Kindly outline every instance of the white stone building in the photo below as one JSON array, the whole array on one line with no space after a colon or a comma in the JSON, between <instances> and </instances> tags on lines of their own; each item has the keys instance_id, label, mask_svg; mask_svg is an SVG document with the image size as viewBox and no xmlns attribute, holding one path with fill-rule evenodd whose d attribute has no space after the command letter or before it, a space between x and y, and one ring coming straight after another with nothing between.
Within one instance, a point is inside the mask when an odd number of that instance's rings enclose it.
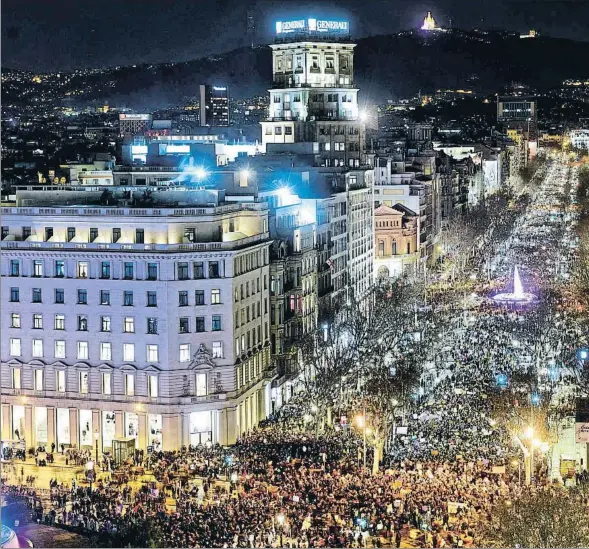
<instances>
[{"instance_id":1,"label":"white stone building","mask_svg":"<svg viewBox=\"0 0 589 549\"><path fill-rule=\"evenodd\" d=\"M209 441L228 444L269 414L271 369L269 337L269 242L267 205L259 203L231 204L224 202L222 192L175 191L174 198L185 206L173 206L164 192L147 206L119 204L107 207L100 204L100 192L78 188L79 192L19 192L16 206L2 207L1 274L2 440L24 439L27 449L43 443L87 448L97 443L101 450L110 450L113 438L134 437L138 448L173 449Z\"/></svg>"}]
</instances>

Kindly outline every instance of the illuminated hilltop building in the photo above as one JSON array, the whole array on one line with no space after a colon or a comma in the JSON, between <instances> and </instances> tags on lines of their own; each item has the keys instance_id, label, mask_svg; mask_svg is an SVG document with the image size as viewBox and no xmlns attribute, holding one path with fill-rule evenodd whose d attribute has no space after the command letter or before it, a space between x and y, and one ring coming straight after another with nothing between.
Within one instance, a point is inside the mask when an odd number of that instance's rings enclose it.
<instances>
[{"instance_id":1,"label":"illuminated hilltop building","mask_svg":"<svg viewBox=\"0 0 589 549\"><path fill-rule=\"evenodd\" d=\"M430 31L432 30L436 30L436 23L430 11L428 11L425 18L424 19L421 29Z\"/></svg>"}]
</instances>

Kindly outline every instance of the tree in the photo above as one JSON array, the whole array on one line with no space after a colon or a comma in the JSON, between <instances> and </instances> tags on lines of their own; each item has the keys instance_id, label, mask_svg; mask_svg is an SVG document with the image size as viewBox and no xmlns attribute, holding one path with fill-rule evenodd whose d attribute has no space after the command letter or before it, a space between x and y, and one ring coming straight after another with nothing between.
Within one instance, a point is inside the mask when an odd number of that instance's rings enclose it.
<instances>
[{"instance_id":1,"label":"tree","mask_svg":"<svg viewBox=\"0 0 589 549\"><path fill-rule=\"evenodd\" d=\"M384 447L395 421L395 414L398 408L406 405L414 388L418 387L424 355L423 334L419 324L422 289L418 284L412 284L401 277L391 283L374 286L363 300L353 300L346 308L344 316L347 327L348 341L355 355L346 378L348 393L355 393L355 413L363 412L364 429L370 429L368 440L373 447L373 474L377 471L384 452Z\"/></svg>"},{"instance_id":2,"label":"tree","mask_svg":"<svg viewBox=\"0 0 589 549\"><path fill-rule=\"evenodd\" d=\"M479 545L489 547L517 547L556 548L565 547L574 548L589 547L589 515L579 492L558 487L548 488L534 493L525 493L514 501L504 501L494 508L491 521L483 529Z\"/></svg>"}]
</instances>

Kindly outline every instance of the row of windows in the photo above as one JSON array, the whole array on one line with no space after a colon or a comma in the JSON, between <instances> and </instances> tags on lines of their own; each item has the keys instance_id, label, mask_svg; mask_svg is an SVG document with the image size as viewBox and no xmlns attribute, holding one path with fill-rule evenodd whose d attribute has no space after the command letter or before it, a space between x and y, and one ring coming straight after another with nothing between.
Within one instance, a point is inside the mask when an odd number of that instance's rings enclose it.
<instances>
[{"instance_id":1,"label":"row of windows","mask_svg":"<svg viewBox=\"0 0 589 549\"><path fill-rule=\"evenodd\" d=\"M101 290L99 294L99 305L111 305L111 292L106 290ZM134 306L134 295L133 291L123 291L122 306ZM221 304L221 289L212 289L210 292L210 305ZM146 294L146 306L151 307L157 307L157 293L149 290ZM88 305L88 292L84 289L77 289L77 304ZM41 288L32 288L31 303L43 303L43 298ZM65 289L54 289L54 303L59 304L65 304ZM204 290L195 290L195 294L194 302L195 306L205 305L205 295ZM180 291L178 294L178 306L188 306L189 302L188 291ZM20 302L20 289L17 287L11 287L10 292L10 302Z\"/></svg>"},{"instance_id":2,"label":"row of windows","mask_svg":"<svg viewBox=\"0 0 589 549\"><path fill-rule=\"evenodd\" d=\"M344 152L346 149L346 143L342 142L333 142L333 151ZM353 151L359 151L359 143L353 142L349 142L346 150ZM323 151L332 151L332 142L326 142L321 144Z\"/></svg>"},{"instance_id":3,"label":"row of windows","mask_svg":"<svg viewBox=\"0 0 589 549\"><path fill-rule=\"evenodd\" d=\"M333 126L329 125L326 126L320 126L319 131L319 135L346 135L346 125L335 125ZM347 131L348 135L359 135L359 127L354 125L350 126L347 126Z\"/></svg>"},{"instance_id":4,"label":"row of windows","mask_svg":"<svg viewBox=\"0 0 589 549\"><path fill-rule=\"evenodd\" d=\"M251 293L250 290L250 281L248 281L244 284L240 284L239 288L236 286L234 293L235 302L237 302L241 299L248 298L260 292L260 280L259 278L254 281L251 281Z\"/></svg>"},{"instance_id":5,"label":"row of windows","mask_svg":"<svg viewBox=\"0 0 589 549\"><path fill-rule=\"evenodd\" d=\"M76 331L89 331L88 315L77 315ZM125 333L135 333L135 317L125 317L123 321L122 331ZM146 334L158 334L158 318L146 318ZM54 314L53 330L65 330L66 317L62 314ZM34 313L32 316L32 329L44 329L44 318L42 313ZM111 320L110 316L100 316L100 327L102 332L111 332ZM21 328L22 326L20 313L11 313L11 328ZM220 317L217 325L221 326Z\"/></svg>"},{"instance_id":6,"label":"row of windows","mask_svg":"<svg viewBox=\"0 0 589 549\"><path fill-rule=\"evenodd\" d=\"M208 261L205 269L205 262L192 262L192 279L221 278L219 261ZM75 278L86 279L90 277L90 263L86 261L76 261ZM111 279L113 275L112 262L104 261L100 263L98 275L99 279ZM136 266L134 262L123 262L122 279L127 280L134 280L136 275ZM45 277L45 260L33 260L32 264L31 277ZM189 280L189 262L178 262L176 266L176 272L178 280ZM57 278L67 277L65 260L54 260L53 276ZM21 260L13 258L10 262L10 276L16 277L22 275ZM158 280L158 263L147 263L147 280Z\"/></svg>"},{"instance_id":7,"label":"row of windows","mask_svg":"<svg viewBox=\"0 0 589 549\"><path fill-rule=\"evenodd\" d=\"M245 308L241 308L241 316L240 311L236 310L235 313L235 328L250 322L250 318L252 321L261 316L261 301L256 303L252 303L251 306L246 306ZM264 301L264 313L267 314L268 312L268 302L266 298Z\"/></svg>"},{"instance_id":8,"label":"row of windows","mask_svg":"<svg viewBox=\"0 0 589 549\"><path fill-rule=\"evenodd\" d=\"M99 351L99 360L110 361L113 355L113 344L110 342L100 342L98 347ZM123 353L123 360L127 362L132 362L136 361L136 346L132 343L123 343L122 349ZM89 360L89 342L85 341L78 341L76 344L76 358L79 360ZM153 363L159 362L159 346L156 344L148 344L146 347L146 362ZM54 350L53 354L55 359L62 359L66 358L66 341L57 339L54 343ZM31 355L35 358L44 358L44 341L40 339L33 339ZM22 355L22 344L20 338L10 338L10 356L19 357ZM179 358L180 362L189 362L191 356L190 352L191 344L188 343L179 345ZM212 342L212 354L213 358L223 358L223 345L221 341ZM260 330L258 328L258 340ZM247 339L250 339L249 332Z\"/></svg>"},{"instance_id":9,"label":"row of windows","mask_svg":"<svg viewBox=\"0 0 589 549\"><path fill-rule=\"evenodd\" d=\"M222 319L221 315L211 315L211 331L222 331ZM198 333L206 331L205 319L204 315L195 317L194 332L198 332ZM190 333L190 317L181 317L179 320L179 333Z\"/></svg>"},{"instance_id":10,"label":"row of windows","mask_svg":"<svg viewBox=\"0 0 589 549\"><path fill-rule=\"evenodd\" d=\"M293 130L292 126L276 126L266 125L265 134L268 135L284 135L282 134L289 136L293 135Z\"/></svg>"},{"instance_id":11,"label":"row of windows","mask_svg":"<svg viewBox=\"0 0 589 549\"><path fill-rule=\"evenodd\" d=\"M195 376L195 382L196 396L206 396L208 393L208 377L206 373L197 373ZM69 390L76 390L82 394L89 394L89 372L78 372L78 386ZM156 399L159 395L159 376L155 375L147 375L148 396ZM101 392L104 396L113 394L112 379L112 374L109 372L103 372L101 376ZM37 391L41 391L45 390L45 373L43 369L35 369L33 379L33 389ZM66 382L66 372L62 370L55 371L55 391L65 393L68 388ZM124 387L125 395L130 396L135 396L135 374L124 373ZM11 382L12 388L18 390L23 389L22 384L22 372L21 368L12 368Z\"/></svg>"}]
</instances>

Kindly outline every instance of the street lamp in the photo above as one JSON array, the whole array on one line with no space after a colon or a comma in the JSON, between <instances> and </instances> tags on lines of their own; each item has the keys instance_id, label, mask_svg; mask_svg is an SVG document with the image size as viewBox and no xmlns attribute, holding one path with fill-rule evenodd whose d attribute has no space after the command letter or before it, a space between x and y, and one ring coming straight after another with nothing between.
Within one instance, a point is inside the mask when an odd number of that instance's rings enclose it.
<instances>
[{"instance_id":1,"label":"street lamp","mask_svg":"<svg viewBox=\"0 0 589 549\"><path fill-rule=\"evenodd\" d=\"M285 516L283 513L279 513L276 518L277 521L279 526L280 532L280 547L283 547L283 528L285 521Z\"/></svg>"},{"instance_id":2,"label":"street lamp","mask_svg":"<svg viewBox=\"0 0 589 549\"><path fill-rule=\"evenodd\" d=\"M366 434L367 436L366 426L365 409L364 407L362 415L358 415L355 419L357 426L363 430L363 466L366 470Z\"/></svg>"}]
</instances>

